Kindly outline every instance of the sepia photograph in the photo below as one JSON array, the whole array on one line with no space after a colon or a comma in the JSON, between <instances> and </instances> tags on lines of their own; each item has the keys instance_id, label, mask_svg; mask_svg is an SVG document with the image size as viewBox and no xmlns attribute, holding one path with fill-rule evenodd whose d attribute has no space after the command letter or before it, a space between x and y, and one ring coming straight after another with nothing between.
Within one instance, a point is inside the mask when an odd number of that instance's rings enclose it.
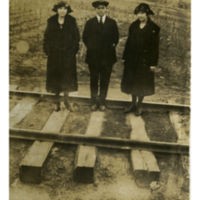
<instances>
[{"instance_id":1,"label":"sepia photograph","mask_svg":"<svg viewBox=\"0 0 200 200\"><path fill-rule=\"evenodd\" d=\"M191 0L65 0L9 0L9 137L9 200L190 200L190 143L191 135L190 131L191 107Z\"/></svg>"}]
</instances>

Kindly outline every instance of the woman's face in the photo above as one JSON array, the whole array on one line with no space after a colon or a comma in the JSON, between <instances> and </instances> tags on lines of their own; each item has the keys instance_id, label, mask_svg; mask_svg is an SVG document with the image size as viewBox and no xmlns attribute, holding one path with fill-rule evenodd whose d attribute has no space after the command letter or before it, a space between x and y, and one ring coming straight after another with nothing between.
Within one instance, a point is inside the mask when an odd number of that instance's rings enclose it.
<instances>
[{"instance_id":1,"label":"woman's face","mask_svg":"<svg viewBox=\"0 0 200 200\"><path fill-rule=\"evenodd\" d=\"M57 9L57 12L60 17L65 17L67 13L67 8L65 7L61 7Z\"/></svg>"},{"instance_id":2,"label":"woman's face","mask_svg":"<svg viewBox=\"0 0 200 200\"><path fill-rule=\"evenodd\" d=\"M139 22L143 22L147 21L148 17L146 13L144 12L140 12L137 14L137 18L141 21Z\"/></svg>"}]
</instances>

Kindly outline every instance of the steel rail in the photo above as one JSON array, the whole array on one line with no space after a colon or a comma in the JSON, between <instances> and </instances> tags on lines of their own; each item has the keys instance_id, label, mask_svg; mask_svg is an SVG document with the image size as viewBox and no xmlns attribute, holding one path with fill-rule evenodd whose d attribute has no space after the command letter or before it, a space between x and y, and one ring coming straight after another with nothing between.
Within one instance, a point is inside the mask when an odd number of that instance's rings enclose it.
<instances>
[{"instance_id":1,"label":"steel rail","mask_svg":"<svg viewBox=\"0 0 200 200\"><path fill-rule=\"evenodd\" d=\"M166 153L173 154L184 154L188 155L189 153L189 145L187 144L182 144L165 142L151 141L143 141L139 140L125 139L109 137L100 137L88 136L77 134L69 134L46 132L41 132L37 130L21 129L14 128L10 128L10 138L13 139L32 140L47 141L56 143L67 144L73 144L80 145L78 144L87 145L112 149L119 149L124 150L137 149L146 150L154 152Z\"/></svg>"},{"instance_id":2,"label":"steel rail","mask_svg":"<svg viewBox=\"0 0 200 200\"><path fill-rule=\"evenodd\" d=\"M168 110L181 111L185 112L190 111L190 107L189 105L177 104L160 103L156 102L145 102L144 100L143 105L144 110ZM43 99L52 100L54 96L52 93L43 92L27 91L13 90L11 90L9 91L10 95L16 95L24 97L25 96L30 96ZM130 103L130 101L126 100L116 99L108 98L107 100L107 104L109 108L118 109L129 105ZM87 104L87 106L90 102L90 97L88 96L84 96L70 95L69 98L73 101L78 103ZM61 99L63 97L62 93L61 95Z\"/></svg>"}]
</instances>

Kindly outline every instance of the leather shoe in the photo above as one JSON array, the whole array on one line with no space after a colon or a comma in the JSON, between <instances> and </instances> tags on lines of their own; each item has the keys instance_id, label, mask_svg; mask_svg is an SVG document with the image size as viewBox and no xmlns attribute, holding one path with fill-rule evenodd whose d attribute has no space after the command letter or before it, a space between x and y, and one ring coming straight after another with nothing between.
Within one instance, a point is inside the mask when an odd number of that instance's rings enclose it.
<instances>
[{"instance_id":1,"label":"leather shoe","mask_svg":"<svg viewBox=\"0 0 200 200\"><path fill-rule=\"evenodd\" d=\"M65 101L64 103L66 108L67 109L71 112L79 111L78 110L78 105L74 103L70 103Z\"/></svg>"},{"instance_id":2,"label":"leather shoe","mask_svg":"<svg viewBox=\"0 0 200 200\"><path fill-rule=\"evenodd\" d=\"M91 107L91 111L96 111L98 108L97 104L92 104Z\"/></svg>"},{"instance_id":3,"label":"leather shoe","mask_svg":"<svg viewBox=\"0 0 200 200\"><path fill-rule=\"evenodd\" d=\"M124 113L126 113L135 112L136 110L136 106L132 104L128 107L126 109L125 107Z\"/></svg>"},{"instance_id":4,"label":"leather shoe","mask_svg":"<svg viewBox=\"0 0 200 200\"><path fill-rule=\"evenodd\" d=\"M104 105L100 105L99 108L100 111L105 111L106 110L106 106Z\"/></svg>"},{"instance_id":5,"label":"leather shoe","mask_svg":"<svg viewBox=\"0 0 200 200\"><path fill-rule=\"evenodd\" d=\"M54 109L55 112L57 112L61 110L60 105L59 103L56 103Z\"/></svg>"},{"instance_id":6,"label":"leather shoe","mask_svg":"<svg viewBox=\"0 0 200 200\"><path fill-rule=\"evenodd\" d=\"M142 114L142 110L141 107L137 107L136 110L135 114L136 116L140 116Z\"/></svg>"}]
</instances>

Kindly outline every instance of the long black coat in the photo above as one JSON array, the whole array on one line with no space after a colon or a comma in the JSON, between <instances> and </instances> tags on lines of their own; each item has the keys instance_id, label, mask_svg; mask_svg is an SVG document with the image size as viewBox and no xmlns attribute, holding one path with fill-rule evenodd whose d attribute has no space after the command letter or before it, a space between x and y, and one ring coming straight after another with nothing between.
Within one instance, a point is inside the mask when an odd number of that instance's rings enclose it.
<instances>
[{"instance_id":1,"label":"long black coat","mask_svg":"<svg viewBox=\"0 0 200 200\"><path fill-rule=\"evenodd\" d=\"M99 24L97 18L97 17L92 18L87 21L83 32L83 41L87 48L86 62L90 65L95 65L100 63L104 63L110 65L114 64L116 61L116 53L115 48L118 43L119 37L118 28L115 20L112 19L106 16L106 19L103 25Z\"/></svg>"},{"instance_id":2,"label":"long black coat","mask_svg":"<svg viewBox=\"0 0 200 200\"><path fill-rule=\"evenodd\" d=\"M46 87L47 91L51 92L72 91L76 91L78 88L77 80L76 59L76 54L79 48L79 43L80 37L75 18L69 15L66 15L65 20L63 27L60 27L58 20L58 15L56 14L48 19L48 24L44 36L44 51L48 57L47 64L47 72Z\"/></svg>"},{"instance_id":3,"label":"long black coat","mask_svg":"<svg viewBox=\"0 0 200 200\"><path fill-rule=\"evenodd\" d=\"M125 60L124 65L124 70L121 85L121 90L126 93L131 94L144 96L154 94L154 72L150 71L150 66L155 66L158 64L159 46L159 34L160 28L152 21L149 18L146 26L142 29L140 29L139 24L140 24L139 20L134 21L131 25L129 29L129 33L125 48L123 55L123 59Z\"/></svg>"}]
</instances>

